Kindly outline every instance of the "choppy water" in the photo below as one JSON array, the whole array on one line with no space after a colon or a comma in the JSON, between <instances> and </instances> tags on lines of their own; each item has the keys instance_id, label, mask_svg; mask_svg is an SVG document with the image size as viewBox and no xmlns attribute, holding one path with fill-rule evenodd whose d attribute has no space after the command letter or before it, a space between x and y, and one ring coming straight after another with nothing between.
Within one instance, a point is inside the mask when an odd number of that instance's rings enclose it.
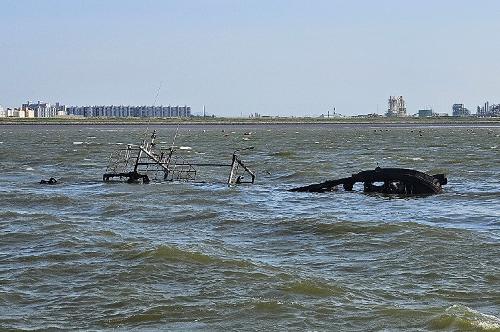
<instances>
[{"instance_id":1,"label":"choppy water","mask_svg":"<svg viewBox=\"0 0 500 332\"><path fill-rule=\"evenodd\" d=\"M110 153L123 143L139 143L144 127L91 126L0 126L0 329L65 329L260 330L500 330L500 127L348 127L309 125L305 126L182 126L176 144L193 148L182 152L194 160L229 161L234 148L255 146L241 158L257 172L257 185L227 188L223 183L170 183L145 185L107 184L100 182ZM340 191L326 194L290 193L287 188L342 176L378 166L408 167L430 172L447 172L449 180L444 193L433 197L398 199ZM176 127L157 127L160 140L170 144ZM40 186L39 180L53 176L61 181L57 186ZM199 177L217 178L212 171ZM223 170L221 180L228 176Z\"/></svg>"}]
</instances>

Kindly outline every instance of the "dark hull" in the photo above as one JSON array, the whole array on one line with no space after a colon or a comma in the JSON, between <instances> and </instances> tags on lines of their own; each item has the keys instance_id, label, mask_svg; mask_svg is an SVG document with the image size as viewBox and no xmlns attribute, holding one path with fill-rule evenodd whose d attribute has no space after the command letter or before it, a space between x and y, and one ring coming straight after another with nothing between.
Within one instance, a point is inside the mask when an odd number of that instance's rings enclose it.
<instances>
[{"instance_id":1,"label":"dark hull","mask_svg":"<svg viewBox=\"0 0 500 332\"><path fill-rule=\"evenodd\" d=\"M354 174L350 177L327 181L320 183L292 189L289 191L298 192L323 192L335 190L341 184L345 190L351 191L355 183L364 183L364 192L375 192L387 194L408 195L417 195L436 194L442 191L442 185L446 184L447 180L444 174L431 175L418 171L410 169L394 168L378 168L371 170L364 171Z\"/></svg>"}]
</instances>

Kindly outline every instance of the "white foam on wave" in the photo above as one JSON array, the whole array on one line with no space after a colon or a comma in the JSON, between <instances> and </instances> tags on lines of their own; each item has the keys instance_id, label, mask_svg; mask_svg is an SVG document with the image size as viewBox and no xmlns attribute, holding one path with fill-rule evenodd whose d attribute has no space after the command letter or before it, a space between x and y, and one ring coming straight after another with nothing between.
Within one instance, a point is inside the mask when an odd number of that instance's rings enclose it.
<instances>
[{"instance_id":1,"label":"white foam on wave","mask_svg":"<svg viewBox=\"0 0 500 332\"><path fill-rule=\"evenodd\" d=\"M80 145L84 143L80 141L79 141L74 141L73 144L76 145Z\"/></svg>"},{"instance_id":2,"label":"white foam on wave","mask_svg":"<svg viewBox=\"0 0 500 332\"><path fill-rule=\"evenodd\" d=\"M192 147L186 146L180 146L179 149L182 150L192 150Z\"/></svg>"},{"instance_id":3,"label":"white foam on wave","mask_svg":"<svg viewBox=\"0 0 500 332\"><path fill-rule=\"evenodd\" d=\"M31 167L26 167L25 170L29 171L33 171L34 169Z\"/></svg>"},{"instance_id":4,"label":"white foam on wave","mask_svg":"<svg viewBox=\"0 0 500 332\"><path fill-rule=\"evenodd\" d=\"M466 322L473 327L481 329L487 331L496 331L500 329L500 318L492 315L485 314L473 309L463 305L453 305L445 310L446 314L451 316L458 320Z\"/></svg>"}]
</instances>

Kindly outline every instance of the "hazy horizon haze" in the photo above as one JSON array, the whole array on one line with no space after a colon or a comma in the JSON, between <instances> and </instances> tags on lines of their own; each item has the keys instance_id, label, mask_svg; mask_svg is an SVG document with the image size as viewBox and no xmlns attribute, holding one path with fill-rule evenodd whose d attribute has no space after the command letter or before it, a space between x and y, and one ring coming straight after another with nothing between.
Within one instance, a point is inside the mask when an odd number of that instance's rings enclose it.
<instances>
[{"instance_id":1,"label":"hazy horizon haze","mask_svg":"<svg viewBox=\"0 0 500 332\"><path fill-rule=\"evenodd\" d=\"M236 0L190 1L129 1L63 0L27 1L0 0L0 105L17 106L28 100L41 100L72 105L116 104L152 105L160 82L162 87L157 104L188 104L199 114L205 104L208 113L223 116L246 116L255 112L272 115L315 116L334 110L346 115L373 113L385 113L389 95L404 95L410 115L422 108L431 107L438 112L450 112L453 103L463 103L474 113L476 106L485 102L500 103L500 64L498 58L500 43L496 35L500 28L500 2L487 0L475 2L451 0L406 2L392 0L372 1L240 1Z\"/></svg>"}]
</instances>

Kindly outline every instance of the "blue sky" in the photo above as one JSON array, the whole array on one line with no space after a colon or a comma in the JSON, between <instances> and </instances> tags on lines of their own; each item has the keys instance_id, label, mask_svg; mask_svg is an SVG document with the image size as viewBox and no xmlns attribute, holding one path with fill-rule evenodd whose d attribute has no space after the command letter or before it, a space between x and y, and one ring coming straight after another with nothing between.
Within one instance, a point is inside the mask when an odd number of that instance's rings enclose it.
<instances>
[{"instance_id":1,"label":"blue sky","mask_svg":"<svg viewBox=\"0 0 500 332\"><path fill-rule=\"evenodd\" d=\"M389 95L405 95L409 113L431 106L438 112L450 112L452 103L464 103L471 109L485 101L500 103L500 1L475 1L333 0L329 1L261 0L134 1L118 0L0 0L0 105L15 106L27 100L59 101L71 105L106 104L152 104L158 87L162 83L158 104L189 104L199 113L205 103L208 112L223 116L246 116L253 112L274 115L315 116L334 108L342 114L362 114L385 111Z\"/></svg>"}]
</instances>

